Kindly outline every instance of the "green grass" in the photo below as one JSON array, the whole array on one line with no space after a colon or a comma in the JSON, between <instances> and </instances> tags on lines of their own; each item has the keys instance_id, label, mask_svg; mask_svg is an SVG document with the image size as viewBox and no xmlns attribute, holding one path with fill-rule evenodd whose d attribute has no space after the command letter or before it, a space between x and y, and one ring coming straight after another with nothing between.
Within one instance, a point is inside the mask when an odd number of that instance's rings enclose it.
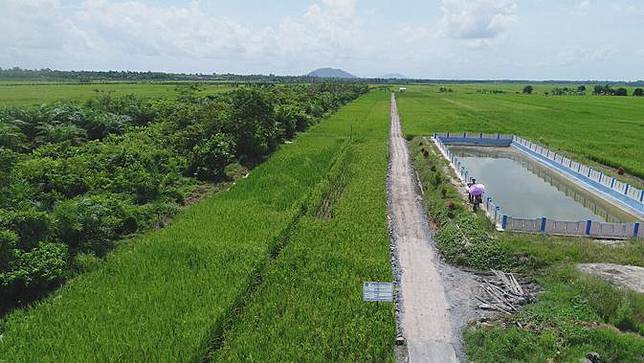
<instances>
[{"instance_id":1,"label":"green grass","mask_svg":"<svg viewBox=\"0 0 644 363\"><path fill-rule=\"evenodd\" d=\"M386 197L387 141L389 98L385 93L373 103L362 105L370 111L364 122L373 126L372 130L354 129L355 139L328 177L329 182L320 184L320 191L309 201L308 210L283 252L270 266L261 285L226 336L222 349L214 354L213 359L221 361L374 361L393 360L393 342L395 338L395 329L392 304L364 303L361 298L363 281L392 281L386 220ZM320 217L318 206L332 202L331 214Z\"/></svg>"},{"instance_id":2,"label":"green grass","mask_svg":"<svg viewBox=\"0 0 644 363\"><path fill-rule=\"evenodd\" d=\"M34 84L24 83L0 83L0 105L30 105L47 103L60 100L75 101L84 101L96 96L97 92L110 92L115 95L123 95L132 94L144 97L167 97L176 95L175 88L182 83L171 84L163 83L125 83L113 82L111 83L97 83L79 84L43 83ZM230 89L231 85L208 84L204 84L203 94L212 94L225 91Z\"/></svg>"},{"instance_id":3,"label":"green grass","mask_svg":"<svg viewBox=\"0 0 644 363\"><path fill-rule=\"evenodd\" d=\"M207 199L183 212L166 228L136 238L113 252L99 268L75 278L48 298L29 309L14 311L3 320L0 358L14 362L29 361L35 357L48 361L85 361L128 360L173 361L200 360L210 348L212 338L216 336L269 260L271 252L280 242L285 230L296 220L312 189L322 180L352 128L358 134L379 130L381 125L369 122L370 104L383 94L372 93L349 105L274 154L269 160L255 169L250 176L230 189Z\"/></svg>"},{"instance_id":4,"label":"green grass","mask_svg":"<svg viewBox=\"0 0 644 363\"><path fill-rule=\"evenodd\" d=\"M457 132L512 133L543 144L578 160L595 165L604 164L613 168L623 167L627 172L640 178L644 177L644 104L644 97L584 96L556 96L508 94L496 95L474 93L472 88L479 85L448 85L455 90L451 93L438 93L438 86L410 86L407 92L399 95L400 110L406 134L410 136L419 135L429 135L433 132ZM642 181L631 177L631 183L642 186Z\"/></svg>"}]
</instances>

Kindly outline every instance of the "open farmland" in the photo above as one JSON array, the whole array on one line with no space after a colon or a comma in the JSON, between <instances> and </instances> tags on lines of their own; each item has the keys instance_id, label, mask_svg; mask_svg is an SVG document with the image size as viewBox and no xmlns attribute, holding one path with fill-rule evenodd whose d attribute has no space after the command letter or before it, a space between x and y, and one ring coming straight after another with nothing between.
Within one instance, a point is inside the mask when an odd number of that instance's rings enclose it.
<instances>
[{"instance_id":1,"label":"open farmland","mask_svg":"<svg viewBox=\"0 0 644 363\"><path fill-rule=\"evenodd\" d=\"M468 359L479 362L520 361L576 361L588 355L601 357L601 361L640 362L644 357L644 298L641 293L613 285L576 270L576 264L606 263L644 267L644 244L640 238L613 244L589 239L503 232L497 232L480 210L476 215L465 201L462 191L451 184L446 162L427 138L415 137L409 143L423 189L426 210L436 227L437 248L448 262L454 265L483 271L493 269L513 272L537 284L543 291L532 301L514 313L504 313L495 319L482 319L463 331ZM439 86L410 86L406 94L399 95L399 107L404 128L408 136L429 135L434 131L455 132L513 133L541 142L566 153L574 159L601 161L611 165L603 168L613 176L618 176L613 168L622 167L637 176L626 177L629 181L641 185L643 155L641 145L644 140L642 112L644 108L644 100L631 97L517 95L513 92L494 95L477 93L468 85L449 85L453 92L439 92ZM619 125L628 125L627 131Z\"/></svg>"},{"instance_id":2,"label":"open farmland","mask_svg":"<svg viewBox=\"0 0 644 363\"><path fill-rule=\"evenodd\" d=\"M229 190L215 195L180 213L170 226L132 239L110 254L92 270L75 278L48 298L29 309L14 311L4 319L0 356L11 361L24 361L36 356L44 360L77 361L116 359L180 361L199 360L208 354L217 355L219 342L224 341L223 354L234 354L226 347L229 342L243 341L254 327L249 326L252 310L276 308L282 295L271 295L283 288L281 273L293 274L289 267L298 262L315 261L297 276L302 279L292 287L292 293L302 299L288 300L289 312L319 308L309 285L318 283L321 290L332 289L335 297L322 304L324 315L335 314L351 298L356 306L344 313L345 327L334 325L315 326L317 335L304 334L288 321L297 317L285 314L284 320L274 320L274 324L287 324L293 339L312 348L303 355L356 359L366 352L371 357L389 357L394 332L391 305L367 306L358 300L362 280L385 279L391 276L385 215L384 180L386 165L387 108L389 96L383 92L373 92L344 108L283 147ZM327 197L337 181L344 186L344 192L333 197L332 218L325 220L315 216L314 207ZM356 334L355 339L343 342L347 350L336 350L337 339L318 346L321 337L342 338L337 328ZM270 335L253 343L279 346L278 336ZM317 268L328 270L329 276L316 282ZM262 329L275 332L270 321L263 321ZM296 352L283 352L292 358ZM361 168L370 169L363 176ZM272 303L262 307L263 300ZM240 307L239 323L236 315Z\"/></svg>"},{"instance_id":3,"label":"open farmland","mask_svg":"<svg viewBox=\"0 0 644 363\"><path fill-rule=\"evenodd\" d=\"M156 83L152 82L138 83L113 82L103 83L54 83L56 82L31 84L27 82L6 82L0 82L0 105L27 105L40 104L63 100L68 101L85 101L102 93L110 93L115 96L119 96L132 94L142 97L167 97L176 95L176 88L191 83L187 82L180 82ZM217 84L199 83L203 86L200 92L204 95L214 94L231 89L232 85L224 84Z\"/></svg>"},{"instance_id":4,"label":"open farmland","mask_svg":"<svg viewBox=\"0 0 644 363\"><path fill-rule=\"evenodd\" d=\"M526 95L514 93L521 91L522 85L497 84L495 88L506 90L506 94L482 94L475 91L492 86L464 85L445 85L454 92L439 92L440 86L409 86L407 92L399 97L401 115L407 136L429 135L433 132L461 132L510 133L538 142L583 162L598 166L602 164L614 168L622 167L628 173L640 178L644 176L644 97L576 96L545 96L543 86L539 94ZM630 179L635 185L638 180Z\"/></svg>"}]
</instances>

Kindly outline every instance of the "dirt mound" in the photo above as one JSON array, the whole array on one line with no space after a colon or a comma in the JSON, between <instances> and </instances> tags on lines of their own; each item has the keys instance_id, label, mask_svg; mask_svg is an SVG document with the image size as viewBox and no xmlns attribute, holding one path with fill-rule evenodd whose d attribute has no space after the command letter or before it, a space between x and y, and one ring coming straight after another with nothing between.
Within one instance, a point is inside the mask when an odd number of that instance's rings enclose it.
<instances>
[{"instance_id":1,"label":"dirt mound","mask_svg":"<svg viewBox=\"0 0 644 363\"><path fill-rule=\"evenodd\" d=\"M618 286L630 289L640 293L644 293L644 268L638 266L622 265L603 263L596 263L594 264L578 264L577 269L582 272L593 275Z\"/></svg>"}]
</instances>

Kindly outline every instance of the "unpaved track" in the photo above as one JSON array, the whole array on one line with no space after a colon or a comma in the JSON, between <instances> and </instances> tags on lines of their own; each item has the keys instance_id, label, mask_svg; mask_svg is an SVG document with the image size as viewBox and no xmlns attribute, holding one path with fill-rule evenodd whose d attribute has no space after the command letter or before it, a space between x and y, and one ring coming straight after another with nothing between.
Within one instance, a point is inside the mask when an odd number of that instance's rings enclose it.
<instances>
[{"instance_id":1,"label":"unpaved track","mask_svg":"<svg viewBox=\"0 0 644 363\"><path fill-rule=\"evenodd\" d=\"M392 236L395 244L400 274L399 307L401 311L400 321L402 332L408 348L408 358L410 362L457 362L454 345L459 345L450 321L449 305L439 270L440 259L430 242L432 237L416 190L415 177L412 173L406 141L402 134L395 97L392 93L391 105L390 160L391 158L389 195L390 201L390 214L393 226Z\"/></svg>"}]
</instances>

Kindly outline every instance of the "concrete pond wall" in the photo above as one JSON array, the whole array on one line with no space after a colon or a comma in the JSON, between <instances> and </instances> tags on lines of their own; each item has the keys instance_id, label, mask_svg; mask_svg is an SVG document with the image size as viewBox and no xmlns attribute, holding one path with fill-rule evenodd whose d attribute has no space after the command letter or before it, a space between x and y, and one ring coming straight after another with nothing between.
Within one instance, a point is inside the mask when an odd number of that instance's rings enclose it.
<instances>
[{"instance_id":1,"label":"concrete pond wall","mask_svg":"<svg viewBox=\"0 0 644 363\"><path fill-rule=\"evenodd\" d=\"M487 187L482 207L500 230L523 232L583 236L602 238L644 238L639 229L644 215L644 191L624 183L580 163L557 154L540 145L513 135L472 133L435 133L432 138L438 148L460 178L467 183L474 176Z\"/></svg>"}]
</instances>

